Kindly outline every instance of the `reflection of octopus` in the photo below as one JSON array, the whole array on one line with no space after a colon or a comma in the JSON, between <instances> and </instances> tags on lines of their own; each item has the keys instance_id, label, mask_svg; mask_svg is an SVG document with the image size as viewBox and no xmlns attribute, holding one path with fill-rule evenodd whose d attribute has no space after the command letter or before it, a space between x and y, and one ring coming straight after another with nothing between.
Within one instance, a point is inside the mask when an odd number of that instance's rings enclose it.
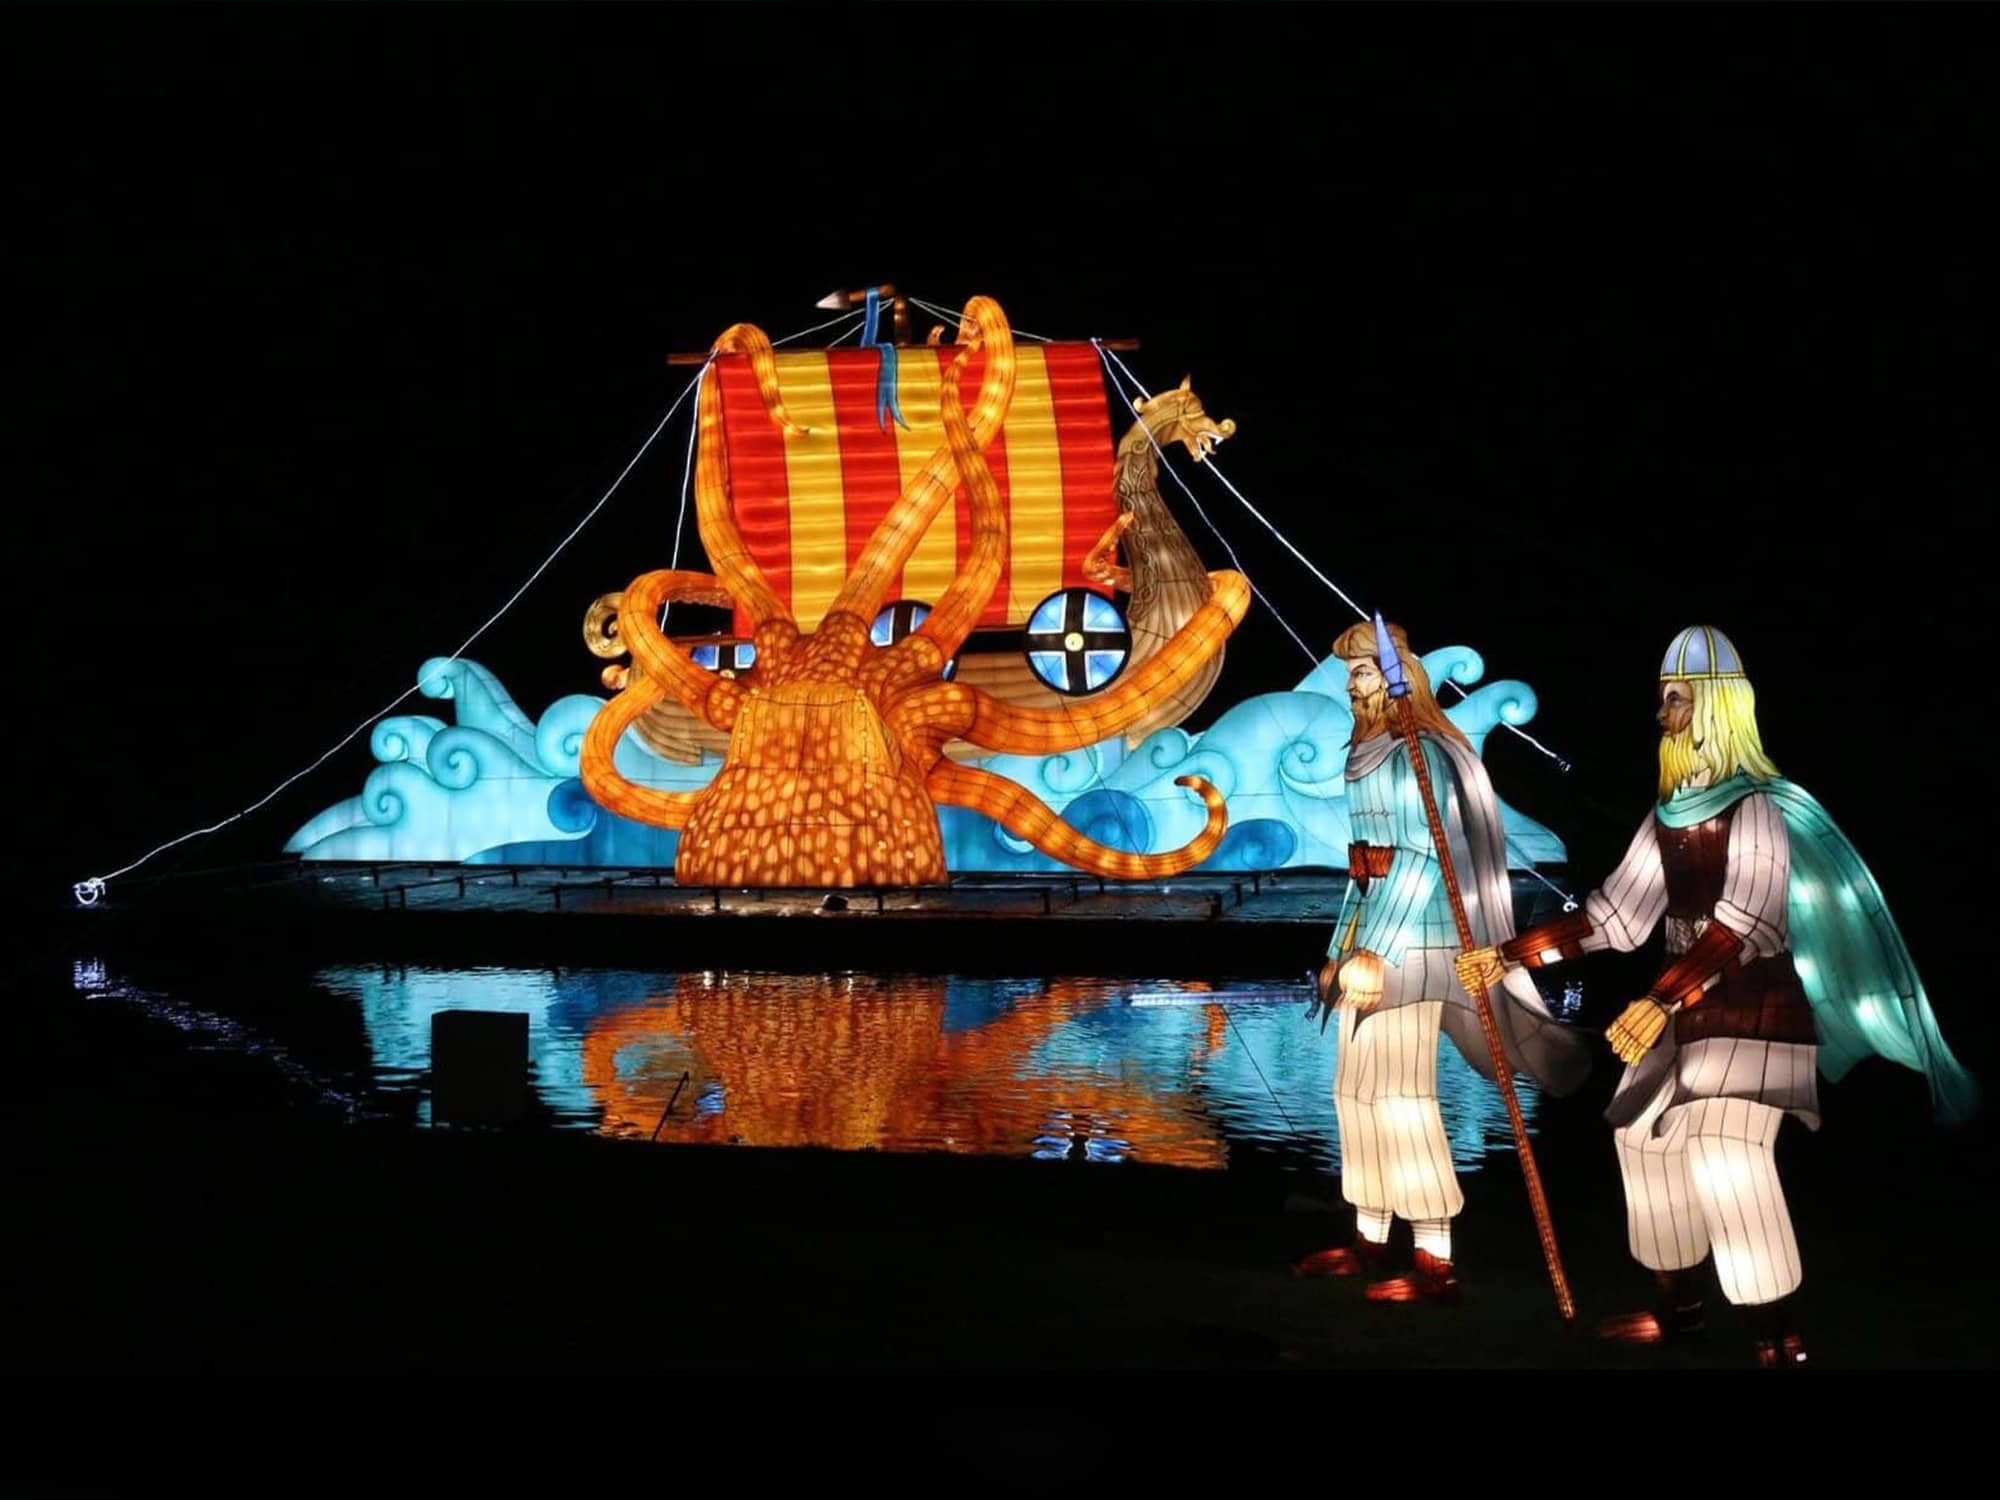
<instances>
[{"instance_id":1,"label":"reflection of octopus","mask_svg":"<svg viewBox=\"0 0 2000 1500\"><path fill-rule=\"evenodd\" d=\"M1115 850L1085 837L1024 788L992 773L946 761L942 748L959 737L993 752L1039 755L1075 749L1125 732L1199 676L1248 608L1248 583L1238 572L1213 572L1211 595L1159 651L1101 695L1053 710L1013 706L940 676L986 607L1008 550L1008 521L985 455L1012 401L1015 370L1011 332L997 303L977 296L962 313L959 354L942 383L942 416L947 438L881 522L816 631L803 635L745 546L731 508L718 381L702 383L696 483L698 526L715 575L666 570L644 574L622 593L617 629L635 664L624 689L594 720L585 738L580 773L592 797L617 814L681 832L675 877L684 883L777 886L880 886L941 882L946 875L936 803L977 809L1050 856L1094 873L1135 879L1171 875L1200 863L1219 845L1227 822L1223 796L1203 777L1181 777L1208 809L1203 831L1179 850L1148 856ZM613 749L629 726L668 693L730 738L723 765L706 788L672 794L629 782L613 765ZM971 545L962 570L917 630L885 649L871 644L869 626L916 544L962 482L970 498ZM659 631L660 607L671 600L742 608L753 624L756 665L729 678L704 671ZM761 330L739 323L720 336L717 351L747 353L772 422L797 433L781 402L772 347ZM958 394L965 364L983 346L986 371L969 421Z\"/></svg>"},{"instance_id":2,"label":"reflection of octopus","mask_svg":"<svg viewBox=\"0 0 2000 1500\"><path fill-rule=\"evenodd\" d=\"M583 1041L582 1076L601 1104L606 1133L644 1135L655 1131L685 1069L697 1082L681 1099L671 1140L787 1147L944 1149L973 1154L1018 1154L1058 1129L1080 1155L1091 1138L1115 1133L1131 1141L1139 1159L1166 1165L1215 1169L1226 1164L1228 1147L1213 1118L1190 1089L1149 1083L1142 1072L1114 1069L1103 1074L1038 1065L1037 1056L1065 1026L1118 999L1104 987L1056 980L1037 998L969 1028L946 1029L947 985L943 979L851 977L821 993L803 993L807 981L760 976L681 975L669 995L592 1019ZM712 1113L690 1107L689 1101L715 1083L726 1089ZM1196 1046L1196 1062L1216 1044L1211 1030Z\"/></svg>"}]
</instances>

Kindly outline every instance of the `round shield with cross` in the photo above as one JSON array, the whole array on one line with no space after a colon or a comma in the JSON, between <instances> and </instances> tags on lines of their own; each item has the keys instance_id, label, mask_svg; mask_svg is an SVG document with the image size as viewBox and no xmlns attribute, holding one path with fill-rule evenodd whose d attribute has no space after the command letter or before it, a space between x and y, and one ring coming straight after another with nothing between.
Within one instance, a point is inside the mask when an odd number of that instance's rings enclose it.
<instances>
[{"instance_id":1,"label":"round shield with cross","mask_svg":"<svg viewBox=\"0 0 2000 1500\"><path fill-rule=\"evenodd\" d=\"M932 611L927 603L914 600L899 600L883 607L870 627L870 641L878 647L887 647L905 638L918 628ZM956 670L958 659L954 658L945 665L941 675L944 680L951 680Z\"/></svg>"},{"instance_id":2,"label":"round shield with cross","mask_svg":"<svg viewBox=\"0 0 2000 1500\"><path fill-rule=\"evenodd\" d=\"M1050 595L1038 605L1028 620L1023 643L1030 670L1047 686L1065 694L1095 693L1110 684L1122 672L1132 649L1131 631L1123 615L1110 599L1087 588L1071 587Z\"/></svg>"}]
</instances>

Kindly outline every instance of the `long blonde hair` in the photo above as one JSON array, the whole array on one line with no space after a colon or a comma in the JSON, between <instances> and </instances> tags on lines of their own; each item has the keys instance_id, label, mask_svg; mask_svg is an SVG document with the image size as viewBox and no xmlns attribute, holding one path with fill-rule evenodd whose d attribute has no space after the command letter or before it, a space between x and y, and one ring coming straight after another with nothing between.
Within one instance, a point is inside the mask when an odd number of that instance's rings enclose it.
<instances>
[{"instance_id":1,"label":"long blonde hair","mask_svg":"<svg viewBox=\"0 0 2000 1500\"><path fill-rule=\"evenodd\" d=\"M1391 622L1388 627L1410 688L1408 700L1417 729L1451 737L1470 749L1470 740L1448 717L1435 698L1428 675L1421 661L1411 648L1403 627ZM1333 655L1345 662L1364 657L1372 661L1378 660L1378 642L1373 622L1365 621L1348 628L1332 644Z\"/></svg>"},{"instance_id":2,"label":"long blonde hair","mask_svg":"<svg viewBox=\"0 0 2000 1500\"><path fill-rule=\"evenodd\" d=\"M1662 800L1705 767L1710 773L1713 785L1741 772L1762 780L1781 774L1763 749L1755 714L1755 693L1747 677L1733 676L1686 681L1694 703L1689 728L1677 734L1663 734L1660 745L1660 796Z\"/></svg>"}]
</instances>

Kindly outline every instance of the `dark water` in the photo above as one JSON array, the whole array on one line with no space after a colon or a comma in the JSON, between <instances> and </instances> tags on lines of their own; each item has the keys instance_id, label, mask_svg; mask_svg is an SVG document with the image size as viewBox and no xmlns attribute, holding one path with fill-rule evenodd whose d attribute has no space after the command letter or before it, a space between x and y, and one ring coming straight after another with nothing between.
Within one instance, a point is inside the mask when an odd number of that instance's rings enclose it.
<instances>
[{"instance_id":1,"label":"dark water","mask_svg":"<svg viewBox=\"0 0 2000 1500\"><path fill-rule=\"evenodd\" d=\"M547 1127L644 1140L1141 1161L1219 1170L1241 1152L1278 1156L1302 1168L1338 1171L1339 1143L1330 1094L1337 1039L1301 1019L1309 998L1303 986L1267 983L701 972L669 975L613 970L327 968L256 988L256 1003L225 983L136 984L99 961L77 962L72 985L85 1002L134 1007L184 1047L221 1053L350 1118L432 1127L431 1020L442 1010L514 1011L527 1016L534 1117ZM1460 1171L1513 1146L1500 1097L1446 1044L1440 1049L1440 1106ZM1526 1085L1520 1095L1532 1129L1539 1100ZM314 1026L292 1025L293 1014L315 1015Z\"/></svg>"}]
</instances>

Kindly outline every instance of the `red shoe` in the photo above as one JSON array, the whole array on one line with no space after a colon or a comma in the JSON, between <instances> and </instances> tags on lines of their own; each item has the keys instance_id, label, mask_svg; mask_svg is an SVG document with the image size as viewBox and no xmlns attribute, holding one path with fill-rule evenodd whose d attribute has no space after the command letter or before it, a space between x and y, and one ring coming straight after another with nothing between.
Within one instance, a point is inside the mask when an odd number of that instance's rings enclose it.
<instances>
[{"instance_id":1,"label":"red shoe","mask_svg":"<svg viewBox=\"0 0 2000 1500\"><path fill-rule=\"evenodd\" d=\"M1791 1326L1789 1297L1757 1309L1762 1330L1755 1344L1756 1363L1760 1369L1797 1369L1806 1366L1808 1356L1801 1337Z\"/></svg>"},{"instance_id":2,"label":"red shoe","mask_svg":"<svg viewBox=\"0 0 2000 1500\"><path fill-rule=\"evenodd\" d=\"M1348 1277L1380 1274L1387 1266L1389 1247L1386 1242L1378 1244L1357 1235L1352 1245L1328 1249L1312 1253L1295 1264L1293 1274L1304 1277Z\"/></svg>"},{"instance_id":3,"label":"red shoe","mask_svg":"<svg viewBox=\"0 0 2000 1500\"><path fill-rule=\"evenodd\" d=\"M1367 1300L1386 1303L1408 1303L1425 1301L1448 1305L1455 1304L1459 1301L1459 1289L1450 1261L1442 1260L1420 1248L1415 1251L1415 1263L1411 1272L1405 1275L1371 1283L1366 1289Z\"/></svg>"},{"instance_id":4,"label":"red shoe","mask_svg":"<svg viewBox=\"0 0 2000 1500\"><path fill-rule=\"evenodd\" d=\"M1803 1368L1807 1362L1807 1355L1801 1339L1794 1334L1785 1336L1779 1340L1761 1339L1756 1342L1756 1359L1759 1369L1776 1369Z\"/></svg>"}]
</instances>

